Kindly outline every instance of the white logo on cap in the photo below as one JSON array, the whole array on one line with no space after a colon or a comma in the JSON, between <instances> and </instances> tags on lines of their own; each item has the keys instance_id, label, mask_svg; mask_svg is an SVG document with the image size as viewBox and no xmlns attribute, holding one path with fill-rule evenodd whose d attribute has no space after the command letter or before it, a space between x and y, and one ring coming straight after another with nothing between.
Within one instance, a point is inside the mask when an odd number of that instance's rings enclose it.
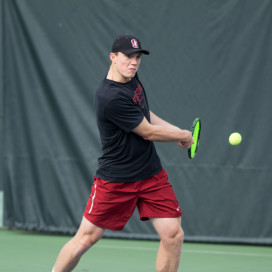
<instances>
[{"instance_id":1,"label":"white logo on cap","mask_svg":"<svg viewBox=\"0 0 272 272\"><path fill-rule=\"evenodd\" d=\"M138 43L136 39L132 39L131 42L133 48L139 48Z\"/></svg>"}]
</instances>

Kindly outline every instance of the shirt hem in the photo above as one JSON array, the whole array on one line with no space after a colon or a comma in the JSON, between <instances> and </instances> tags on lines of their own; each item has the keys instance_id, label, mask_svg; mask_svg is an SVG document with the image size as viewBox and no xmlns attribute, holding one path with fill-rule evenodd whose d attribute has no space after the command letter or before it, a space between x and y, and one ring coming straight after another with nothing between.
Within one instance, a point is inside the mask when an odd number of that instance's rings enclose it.
<instances>
[{"instance_id":1,"label":"shirt hem","mask_svg":"<svg viewBox=\"0 0 272 272\"><path fill-rule=\"evenodd\" d=\"M116 178L110 177L96 173L96 177L97 177L105 181L107 181L115 183L128 183L139 182L145 179L150 178L154 176L159 173L162 169L162 167L161 167L144 176L135 178Z\"/></svg>"}]
</instances>

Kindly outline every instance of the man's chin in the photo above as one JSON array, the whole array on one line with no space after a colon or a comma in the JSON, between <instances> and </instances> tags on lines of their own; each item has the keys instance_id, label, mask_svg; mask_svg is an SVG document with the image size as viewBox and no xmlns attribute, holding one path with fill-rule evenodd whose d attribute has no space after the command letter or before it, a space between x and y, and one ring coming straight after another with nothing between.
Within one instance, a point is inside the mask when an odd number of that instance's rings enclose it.
<instances>
[{"instance_id":1,"label":"man's chin","mask_svg":"<svg viewBox=\"0 0 272 272\"><path fill-rule=\"evenodd\" d=\"M135 72L131 72L127 74L129 75L127 77L132 79L136 74L136 70Z\"/></svg>"}]
</instances>

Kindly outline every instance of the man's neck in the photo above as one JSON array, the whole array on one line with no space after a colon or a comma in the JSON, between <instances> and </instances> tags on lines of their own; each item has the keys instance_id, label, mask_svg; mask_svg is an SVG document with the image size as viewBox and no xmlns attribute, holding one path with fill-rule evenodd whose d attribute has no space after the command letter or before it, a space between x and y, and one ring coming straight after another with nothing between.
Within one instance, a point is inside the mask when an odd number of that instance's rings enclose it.
<instances>
[{"instance_id":1,"label":"man's neck","mask_svg":"<svg viewBox=\"0 0 272 272\"><path fill-rule=\"evenodd\" d=\"M107 79L117 82L122 83L126 83L130 81L131 81L132 78L127 78L122 76L121 74L114 70L112 66L111 66L106 77L106 79Z\"/></svg>"}]
</instances>

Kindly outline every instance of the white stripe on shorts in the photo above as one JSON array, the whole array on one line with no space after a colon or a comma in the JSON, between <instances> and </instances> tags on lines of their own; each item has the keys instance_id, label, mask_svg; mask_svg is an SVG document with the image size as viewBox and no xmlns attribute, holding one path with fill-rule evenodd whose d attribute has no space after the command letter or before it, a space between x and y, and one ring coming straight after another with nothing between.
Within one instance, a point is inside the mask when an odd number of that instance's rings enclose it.
<instances>
[{"instance_id":1,"label":"white stripe on shorts","mask_svg":"<svg viewBox=\"0 0 272 272\"><path fill-rule=\"evenodd\" d=\"M95 184L95 189L94 194L92 198L92 202L91 207L88 213L90 214L93 208L94 201L96 194L96 188L97 184Z\"/></svg>"}]
</instances>

